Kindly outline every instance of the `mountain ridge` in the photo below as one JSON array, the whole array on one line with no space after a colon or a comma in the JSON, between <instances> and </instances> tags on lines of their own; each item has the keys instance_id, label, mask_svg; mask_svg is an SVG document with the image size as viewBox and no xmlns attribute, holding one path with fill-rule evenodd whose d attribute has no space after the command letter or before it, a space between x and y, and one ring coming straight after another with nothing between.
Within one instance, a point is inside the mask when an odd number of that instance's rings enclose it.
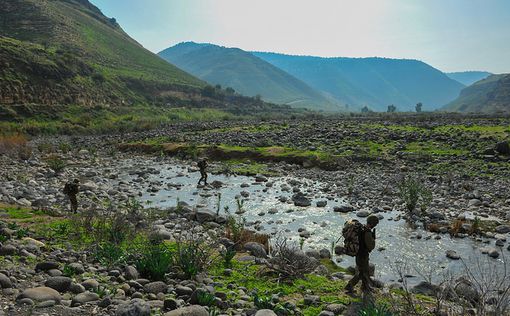
<instances>
[{"instance_id":1,"label":"mountain ridge","mask_svg":"<svg viewBox=\"0 0 510 316\"><path fill-rule=\"evenodd\" d=\"M385 111L388 104L394 104L401 110L413 110L416 103L422 102L427 110L436 109L457 97L463 85L447 77L444 73L421 61L414 59L398 59L374 57L359 58L341 57L326 57L291 55L272 53L250 52L256 56L282 69L313 87L329 93L341 102L358 105L368 105L380 111ZM424 76L429 82L430 86L423 91L422 86ZM436 97L430 97L431 92L435 92Z\"/></svg>"},{"instance_id":2,"label":"mountain ridge","mask_svg":"<svg viewBox=\"0 0 510 316\"><path fill-rule=\"evenodd\" d=\"M305 83L278 68L239 48L221 46L208 43L182 42L159 52L158 55L188 72L214 85L218 84L230 87L243 94L251 96L260 95L263 99L274 103L289 104L298 107L307 107L311 109L331 110L335 111L342 110L335 104L337 101L320 92L313 89Z\"/></svg>"}]
</instances>

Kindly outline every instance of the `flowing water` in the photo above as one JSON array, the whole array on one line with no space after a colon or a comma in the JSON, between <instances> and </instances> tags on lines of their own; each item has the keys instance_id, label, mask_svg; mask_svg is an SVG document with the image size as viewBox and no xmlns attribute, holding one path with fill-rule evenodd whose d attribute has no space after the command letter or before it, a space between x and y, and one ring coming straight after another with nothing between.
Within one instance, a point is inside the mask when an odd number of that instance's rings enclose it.
<instances>
[{"instance_id":1,"label":"flowing water","mask_svg":"<svg viewBox=\"0 0 510 316\"><path fill-rule=\"evenodd\" d=\"M232 214L238 210L236 198L244 200L242 216L249 222L256 222L262 227L261 232L272 234L282 234L299 244L298 228L304 228L312 234L304 241L303 250L313 248L318 250L322 248L331 249L333 244L341 235L341 230L345 221L354 218L364 221L356 216L355 212L345 214L334 212L333 208L347 203L342 197L334 198L330 196L326 207L315 207L317 201L324 200L327 195L320 190L328 184L298 178L278 177L271 178L266 182L256 183L254 177L239 176L209 175L209 182L216 180L224 184L220 189L204 188L197 188L198 172L192 172L185 166L167 163L156 163L148 167L158 171L141 176L136 174L134 170L141 170L138 166L127 163L123 169L125 173L119 175L119 180L128 183L143 192L140 201L150 206L163 208L175 206L178 201L183 201L194 207L206 208L216 213L219 204L220 215L224 213L225 206ZM437 234L411 228L400 218L398 210L379 213L384 217L377 227L376 249L371 253L371 262L376 264L376 277L384 281L396 281L397 277L394 268L394 262L399 261L406 262L409 267L409 282L414 283L420 280L418 271L433 271L438 278L445 271L460 272L464 270L464 262L472 267L479 262L487 269L487 265L503 266L504 258L493 259L481 254L480 248L495 244L493 239L478 242L470 238L452 238L447 234L440 235L441 239L436 239ZM283 191L282 187L288 186L293 180L302 183L298 187L310 197L314 197L311 207L297 207L291 202L280 202L282 196L291 201L292 191ZM354 264L353 258L346 256L333 256L341 267L347 267ZM445 255L446 250L455 250L464 260L450 260ZM156 186L160 189L152 193L150 188ZM247 198L242 197L241 192L250 194ZM221 192L221 200L217 195ZM266 186L268 182L272 185Z\"/></svg>"}]
</instances>

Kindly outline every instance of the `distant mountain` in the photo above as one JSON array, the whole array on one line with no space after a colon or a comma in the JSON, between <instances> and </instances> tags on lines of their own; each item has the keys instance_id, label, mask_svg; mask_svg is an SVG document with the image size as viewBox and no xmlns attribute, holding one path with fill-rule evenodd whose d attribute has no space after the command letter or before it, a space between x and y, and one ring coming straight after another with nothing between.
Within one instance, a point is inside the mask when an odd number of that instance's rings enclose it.
<instances>
[{"instance_id":1,"label":"distant mountain","mask_svg":"<svg viewBox=\"0 0 510 316\"><path fill-rule=\"evenodd\" d=\"M184 91L199 90L205 86L204 82L170 64L144 48L124 32L115 19L104 16L101 11L87 0L7 0L0 5L0 83L0 104L7 105L31 104L36 105L78 105L82 106L121 105L152 102L155 96L172 93L176 94Z\"/></svg>"},{"instance_id":2,"label":"distant mountain","mask_svg":"<svg viewBox=\"0 0 510 316\"><path fill-rule=\"evenodd\" d=\"M243 50L236 48L228 48L210 44L202 44L191 42L177 44L160 52L159 55L164 59L184 70L214 85L219 84L225 87L230 87L242 94L250 96L260 95L264 100L275 103L286 104L296 107L307 107L311 109L331 110L336 111L341 109L337 101L323 93L315 90L305 83L282 70Z\"/></svg>"},{"instance_id":3,"label":"distant mountain","mask_svg":"<svg viewBox=\"0 0 510 316\"><path fill-rule=\"evenodd\" d=\"M462 90L460 96L449 104L443 109L448 111L471 112L484 112L488 113L501 112L510 112L510 74L503 74L499 75L492 75L485 79L481 80Z\"/></svg>"},{"instance_id":4,"label":"distant mountain","mask_svg":"<svg viewBox=\"0 0 510 316\"><path fill-rule=\"evenodd\" d=\"M317 90L327 92L341 102L351 105L360 106L366 105L378 111L385 111L388 105L393 104L400 110L414 111L415 103L422 102L425 110L434 110L455 99L464 86L460 83L451 79L440 71L423 62L414 60L379 58L327 58L308 56L294 56L274 53L252 52L252 54L264 60L298 78Z\"/></svg>"},{"instance_id":5,"label":"distant mountain","mask_svg":"<svg viewBox=\"0 0 510 316\"><path fill-rule=\"evenodd\" d=\"M491 73L483 71L465 71L463 72L454 72L446 73L448 77L461 83L465 85L465 86L469 86L476 82L486 78L491 75Z\"/></svg>"}]
</instances>

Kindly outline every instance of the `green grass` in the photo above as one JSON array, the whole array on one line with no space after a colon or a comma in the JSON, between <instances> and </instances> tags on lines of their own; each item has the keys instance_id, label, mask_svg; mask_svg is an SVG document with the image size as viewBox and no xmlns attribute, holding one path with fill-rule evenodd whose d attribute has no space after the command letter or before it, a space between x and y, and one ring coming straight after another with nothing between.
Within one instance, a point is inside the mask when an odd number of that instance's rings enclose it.
<instances>
[{"instance_id":1,"label":"green grass","mask_svg":"<svg viewBox=\"0 0 510 316\"><path fill-rule=\"evenodd\" d=\"M428 154L440 156L456 156L466 154L469 152L464 149L458 149L449 147L445 144L443 144L432 142L411 142L406 145L404 152L419 154Z\"/></svg>"},{"instance_id":2,"label":"green grass","mask_svg":"<svg viewBox=\"0 0 510 316\"><path fill-rule=\"evenodd\" d=\"M10 219L29 219L34 217L35 216L42 216L46 214L42 211L38 210L34 210L22 208L14 207L1 207L0 209L1 209L5 210L8 215Z\"/></svg>"}]
</instances>

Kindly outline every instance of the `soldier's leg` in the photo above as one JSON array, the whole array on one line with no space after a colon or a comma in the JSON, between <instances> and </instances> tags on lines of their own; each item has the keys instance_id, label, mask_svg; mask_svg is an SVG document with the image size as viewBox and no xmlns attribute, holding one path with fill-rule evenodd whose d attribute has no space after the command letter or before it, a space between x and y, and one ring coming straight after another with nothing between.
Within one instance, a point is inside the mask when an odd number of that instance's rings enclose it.
<instances>
[{"instance_id":1,"label":"soldier's leg","mask_svg":"<svg viewBox=\"0 0 510 316\"><path fill-rule=\"evenodd\" d=\"M369 260L368 255L366 258L362 258L362 260L360 260L360 267L359 265L360 273L360 277L362 284L362 291L365 292L370 292L372 289L372 283L370 278L369 265Z\"/></svg>"},{"instance_id":2,"label":"soldier's leg","mask_svg":"<svg viewBox=\"0 0 510 316\"><path fill-rule=\"evenodd\" d=\"M356 272L354 276L351 279L345 287L345 290L348 292L352 292L354 291L354 287L357 285L360 280L360 277L359 272L357 269Z\"/></svg>"},{"instance_id":3,"label":"soldier's leg","mask_svg":"<svg viewBox=\"0 0 510 316\"><path fill-rule=\"evenodd\" d=\"M77 211L78 206L77 203L77 199L76 195L72 194L68 197L70 198L71 207L71 211L74 213L78 212Z\"/></svg>"},{"instance_id":4,"label":"soldier's leg","mask_svg":"<svg viewBox=\"0 0 510 316\"><path fill-rule=\"evenodd\" d=\"M208 178L207 172L204 172L204 184L207 185L207 176Z\"/></svg>"}]
</instances>

